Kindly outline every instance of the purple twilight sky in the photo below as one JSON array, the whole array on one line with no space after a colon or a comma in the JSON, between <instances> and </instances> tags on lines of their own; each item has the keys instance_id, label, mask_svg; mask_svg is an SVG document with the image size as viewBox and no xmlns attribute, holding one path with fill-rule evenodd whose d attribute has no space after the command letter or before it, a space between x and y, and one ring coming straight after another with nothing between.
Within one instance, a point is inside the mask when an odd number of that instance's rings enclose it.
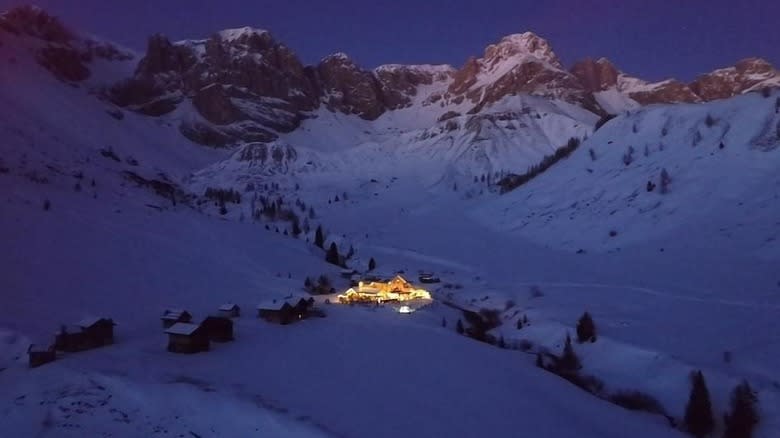
<instances>
[{"instance_id":1,"label":"purple twilight sky","mask_svg":"<svg viewBox=\"0 0 780 438\"><path fill-rule=\"evenodd\" d=\"M305 63L314 63L324 56L337 51L346 52L365 68L387 63L448 63L459 67L469 56L481 54L484 47L506 34L532 31L548 39L566 66L584 57L607 57L625 72L650 80L672 77L690 81L697 75L750 56L763 57L776 66L780 66L780 1L776 0L494 0L490 1L400 0L377 2L366 0L229 0L213 1L191 0L33 0L39 5L77 29L99 35L135 49L143 49L150 33L162 32L173 39L202 38L222 28L250 26L268 29L279 40L295 50ZM0 11L28 1L0 0Z\"/></svg>"}]
</instances>

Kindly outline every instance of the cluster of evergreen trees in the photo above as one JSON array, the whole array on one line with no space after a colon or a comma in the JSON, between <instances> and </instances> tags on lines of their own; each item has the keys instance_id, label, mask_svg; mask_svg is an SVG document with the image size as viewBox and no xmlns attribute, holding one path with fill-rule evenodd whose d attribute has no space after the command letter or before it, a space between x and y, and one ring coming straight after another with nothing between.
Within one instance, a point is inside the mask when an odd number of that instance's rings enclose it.
<instances>
[{"instance_id":1,"label":"cluster of evergreen trees","mask_svg":"<svg viewBox=\"0 0 780 438\"><path fill-rule=\"evenodd\" d=\"M204 194L205 197L213 200L221 205L228 203L241 204L241 195L238 191L231 189L227 189L208 187Z\"/></svg>"},{"instance_id":2,"label":"cluster of evergreen trees","mask_svg":"<svg viewBox=\"0 0 780 438\"><path fill-rule=\"evenodd\" d=\"M500 187L500 192L503 194L513 190L528 182L543 172L562 159L568 157L572 152L578 148L581 142L579 138L570 138L566 145L557 149L553 155L548 155L543 158L541 162L530 167L526 173L520 175L511 174L504 177L497 183Z\"/></svg>"},{"instance_id":3,"label":"cluster of evergreen trees","mask_svg":"<svg viewBox=\"0 0 780 438\"><path fill-rule=\"evenodd\" d=\"M750 438L760 418L757 407L758 399L756 394L747 381L743 381L732 390L730 401L730 411L724 414L724 438ZM685 428L693 437L702 438L711 435L715 428L715 419L705 378L701 371L696 371L691 374L691 390L684 417Z\"/></svg>"}]
</instances>

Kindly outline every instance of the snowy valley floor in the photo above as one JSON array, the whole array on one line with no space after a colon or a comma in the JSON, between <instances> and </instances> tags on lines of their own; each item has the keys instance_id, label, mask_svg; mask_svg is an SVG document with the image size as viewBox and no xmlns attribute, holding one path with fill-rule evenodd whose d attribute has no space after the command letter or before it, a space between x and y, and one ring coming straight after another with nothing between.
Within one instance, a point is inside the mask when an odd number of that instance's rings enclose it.
<instances>
[{"instance_id":1,"label":"snowy valley floor","mask_svg":"<svg viewBox=\"0 0 780 438\"><path fill-rule=\"evenodd\" d=\"M627 411L596 398L533 365L534 356L478 343L455 333L456 313L439 303L407 316L389 310L322 305L329 316L282 328L257 319L252 310L259 301L300 289L305 276L327 273L336 279L338 270L323 263L320 250L257 225L202 215L184 208L162 212L134 205L118 210L79 194L64 194L48 212L19 200L32 195L15 192L4 205L0 227L17 231L7 235L0 263L6 267L1 323L4 329L0 377L2 428L24 436L189 436L247 436L260 431L265 436L490 436L523 431L551 437L678 436L663 417ZM380 197L353 193L349 202L316 205L333 233L349 235L358 250L358 261L374 256L383 272L431 270L462 289L436 289L436 297L503 310L507 299L516 302L495 334L514 344L523 339L557 352L583 310L593 313L601 335L597 344L576 346L587 372L601 378L610 390L639 389L656 397L672 416L681 417L688 390L687 374L693 369L704 369L718 413L726 409L728 392L741 378L748 378L759 389L765 420L760 430L768 438L778 427L778 367L776 318L780 302L769 288L777 272L755 260L725 274L717 257L686 250L669 241L611 253L576 253L546 248L488 229L461 210L470 204L444 195L436 206L428 194L402 179L397 188L386 189ZM191 356L168 354L158 317L164 307L187 307L199 319L227 300L240 304L246 311L236 324L236 342L214 345L212 351ZM116 346L64 356L60 361L28 371L25 352L28 341L47 341L60 324L78 320L86 314L111 316L118 322ZM527 314L532 323L520 331L515 328L517 314ZM753 294L730 289L731 284L754 284ZM533 284L543 290L540 298L528 293ZM723 351L733 352L731 364L723 361ZM323 196L323 183L308 197ZM733 270L739 258L725 260ZM668 248L659 258L657 246Z\"/></svg>"}]
</instances>

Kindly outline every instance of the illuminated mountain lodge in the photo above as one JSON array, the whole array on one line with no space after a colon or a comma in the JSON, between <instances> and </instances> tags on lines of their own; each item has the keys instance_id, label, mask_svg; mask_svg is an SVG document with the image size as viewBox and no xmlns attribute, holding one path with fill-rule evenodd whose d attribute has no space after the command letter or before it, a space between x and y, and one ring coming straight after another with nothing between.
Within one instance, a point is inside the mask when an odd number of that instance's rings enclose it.
<instances>
[{"instance_id":1,"label":"illuminated mountain lodge","mask_svg":"<svg viewBox=\"0 0 780 438\"><path fill-rule=\"evenodd\" d=\"M417 289L399 275L387 282L372 281L367 283L362 281L359 282L357 288L351 288L344 293L338 296L339 302L344 303L376 303L406 301L421 299L431 299L430 293L423 289Z\"/></svg>"}]
</instances>

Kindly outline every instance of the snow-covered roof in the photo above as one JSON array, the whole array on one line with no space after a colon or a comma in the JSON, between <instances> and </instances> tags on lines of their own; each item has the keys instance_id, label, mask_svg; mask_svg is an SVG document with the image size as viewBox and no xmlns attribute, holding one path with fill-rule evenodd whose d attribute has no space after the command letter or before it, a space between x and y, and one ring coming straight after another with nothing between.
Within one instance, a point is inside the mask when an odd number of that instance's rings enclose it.
<instances>
[{"instance_id":1,"label":"snow-covered roof","mask_svg":"<svg viewBox=\"0 0 780 438\"><path fill-rule=\"evenodd\" d=\"M75 325L82 328L87 328L93 326L93 325L106 318L91 316L84 318Z\"/></svg>"},{"instance_id":2,"label":"snow-covered roof","mask_svg":"<svg viewBox=\"0 0 780 438\"><path fill-rule=\"evenodd\" d=\"M179 322L175 324L166 330L165 329L165 333L169 334L182 335L188 336L193 334L200 326L197 324Z\"/></svg>"},{"instance_id":3,"label":"snow-covered roof","mask_svg":"<svg viewBox=\"0 0 780 438\"><path fill-rule=\"evenodd\" d=\"M278 310L286 303L291 306L297 305L301 299L307 301L313 299L310 295L295 293L287 296L264 301L260 303L257 307L259 309L269 309Z\"/></svg>"},{"instance_id":4,"label":"snow-covered roof","mask_svg":"<svg viewBox=\"0 0 780 438\"><path fill-rule=\"evenodd\" d=\"M181 317L184 313L190 313L185 310L181 309L166 309L163 314L164 315L160 318L163 319L177 319Z\"/></svg>"},{"instance_id":5,"label":"snow-covered roof","mask_svg":"<svg viewBox=\"0 0 780 438\"><path fill-rule=\"evenodd\" d=\"M218 309L218 310L223 311L231 311L239 308L240 307L236 304L232 303L228 303L221 305Z\"/></svg>"}]
</instances>

